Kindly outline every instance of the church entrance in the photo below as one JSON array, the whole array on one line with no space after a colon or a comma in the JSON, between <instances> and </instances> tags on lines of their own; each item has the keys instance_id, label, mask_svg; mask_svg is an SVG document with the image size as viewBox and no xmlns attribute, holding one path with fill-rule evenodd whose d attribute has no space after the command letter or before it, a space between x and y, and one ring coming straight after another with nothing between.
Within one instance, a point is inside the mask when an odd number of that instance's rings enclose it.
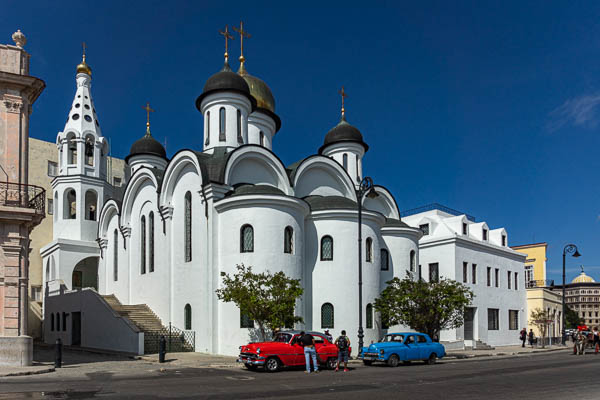
<instances>
[{"instance_id":1,"label":"church entrance","mask_svg":"<svg viewBox=\"0 0 600 400\"><path fill-rule=\"evenodd\" d=\"M80 261L75 267L72 274L72 284L71 286L73 290L89 287L93 288L98 291L98 257L95 256L86 258Z\"/></svg>"}]
</instances>

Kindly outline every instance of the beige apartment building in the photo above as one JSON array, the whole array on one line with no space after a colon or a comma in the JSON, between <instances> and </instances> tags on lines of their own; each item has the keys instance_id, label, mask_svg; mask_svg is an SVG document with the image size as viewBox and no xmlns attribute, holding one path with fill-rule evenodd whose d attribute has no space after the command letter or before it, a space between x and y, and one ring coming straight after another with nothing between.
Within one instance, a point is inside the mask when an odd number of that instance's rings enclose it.
<instances>
[{"instance_id":1,"label":"beige apartment building","mask_svg":"<svg viewBox=\"0 0 600 400\"><path fill-rule=\"evenodd\" d=\"M31 236L29 270L29 292L30 293L28 335L39 339L42 335L42 328L41 323L43 318L42 309L43 287L43 271L42 258L39 250L53 240L53 217L54 209L51 182L58 173L58 149L56 143L37 139L29 138L29 183L44 188L47 194L46 212L48 217L43 219L41 223L32 231ZM113 185L118 187L124 184L125 161L117 158L107 157L107 179Z\"/></svg>"}]
</instances>

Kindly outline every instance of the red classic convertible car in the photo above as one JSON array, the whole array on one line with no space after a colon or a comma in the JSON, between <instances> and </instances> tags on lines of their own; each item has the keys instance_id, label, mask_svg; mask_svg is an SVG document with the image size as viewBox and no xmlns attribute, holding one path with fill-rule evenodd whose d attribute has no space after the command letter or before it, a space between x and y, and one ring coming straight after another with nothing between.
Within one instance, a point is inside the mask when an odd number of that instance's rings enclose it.
<instances>
[{"instance_id":1,"label":"red classic convertible car","mask_svg":"<svg viewBox=\"0 0 600 400\"><path fill-rule=\"evenodd\" d=\"M276 334L273 341L252 343L240 347L240 355L237 361L243 363L249 370L254 370L263 365L267 372L274 372L278 371L285 366L305 366L305 359L303 347L297 343L299 337L300 331L283 331ZM335 344L331 343L323 333L317 332L307 332L315 338L317 357L320 364L325 365L331 369L335 369L337 361L337 348Z\"/></svg>"}]
</instances>

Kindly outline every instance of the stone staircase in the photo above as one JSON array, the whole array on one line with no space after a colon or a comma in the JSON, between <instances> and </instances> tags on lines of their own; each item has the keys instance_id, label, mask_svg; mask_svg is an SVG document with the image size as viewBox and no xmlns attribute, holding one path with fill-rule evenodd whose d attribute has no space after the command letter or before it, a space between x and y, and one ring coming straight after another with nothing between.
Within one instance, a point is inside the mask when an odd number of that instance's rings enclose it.
<instances>
[{"instance_id":1,"label":"stone staircase","mask_svg":"<svg viewBox=\"0 0 600 400\"><path fill-rule=\"evenodd\" d=\"M152 331L156 331L164 329L162 322L146 304L126 305L121 304L119 300L112 294L110 295L103 295L102 297L110 307L122 316L128 319L143 332Z\"/></svg>"},{"instance_id":2,"label":"stone staircase","mask_svg":"<svg viewBox=\"0 0 600 400\"><path fill-rule=\"evenodd\" d=\"M472 348L474 350L492 350L495 348L485 343L480 340L477 340L474 347L473 345Z\"/></svg>"}]
</instances>

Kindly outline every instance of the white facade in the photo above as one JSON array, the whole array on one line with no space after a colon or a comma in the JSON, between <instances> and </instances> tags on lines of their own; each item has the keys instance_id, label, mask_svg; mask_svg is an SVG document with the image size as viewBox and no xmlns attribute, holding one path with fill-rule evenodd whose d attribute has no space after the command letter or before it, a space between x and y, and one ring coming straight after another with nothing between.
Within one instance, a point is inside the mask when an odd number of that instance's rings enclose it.
<instances>
[{"instance_id":1,"label":"white facade","mask_svg":"<svg viewBox=\"0 0 600 400\"><path fill-rule=\"evenodd\" d=\"M465 284L474 292L474 298L472 304L472 324L468 322L470 312L466 312L466 323L463 327L442 332L440 340L447 342L464 342L466 346L475 345L477 341L493 346L517 344L520 329L527 326L527 307L524 268L525 255L509 249L506 231L502 229L490 230L485 222L474 223L464 215L454 215L438 208L403 217L403 222L428 232L419 240L419 265L417 273L424 279L430 280L437 264L440 278L449 278Z\"/></svg>"}]
</instances>

